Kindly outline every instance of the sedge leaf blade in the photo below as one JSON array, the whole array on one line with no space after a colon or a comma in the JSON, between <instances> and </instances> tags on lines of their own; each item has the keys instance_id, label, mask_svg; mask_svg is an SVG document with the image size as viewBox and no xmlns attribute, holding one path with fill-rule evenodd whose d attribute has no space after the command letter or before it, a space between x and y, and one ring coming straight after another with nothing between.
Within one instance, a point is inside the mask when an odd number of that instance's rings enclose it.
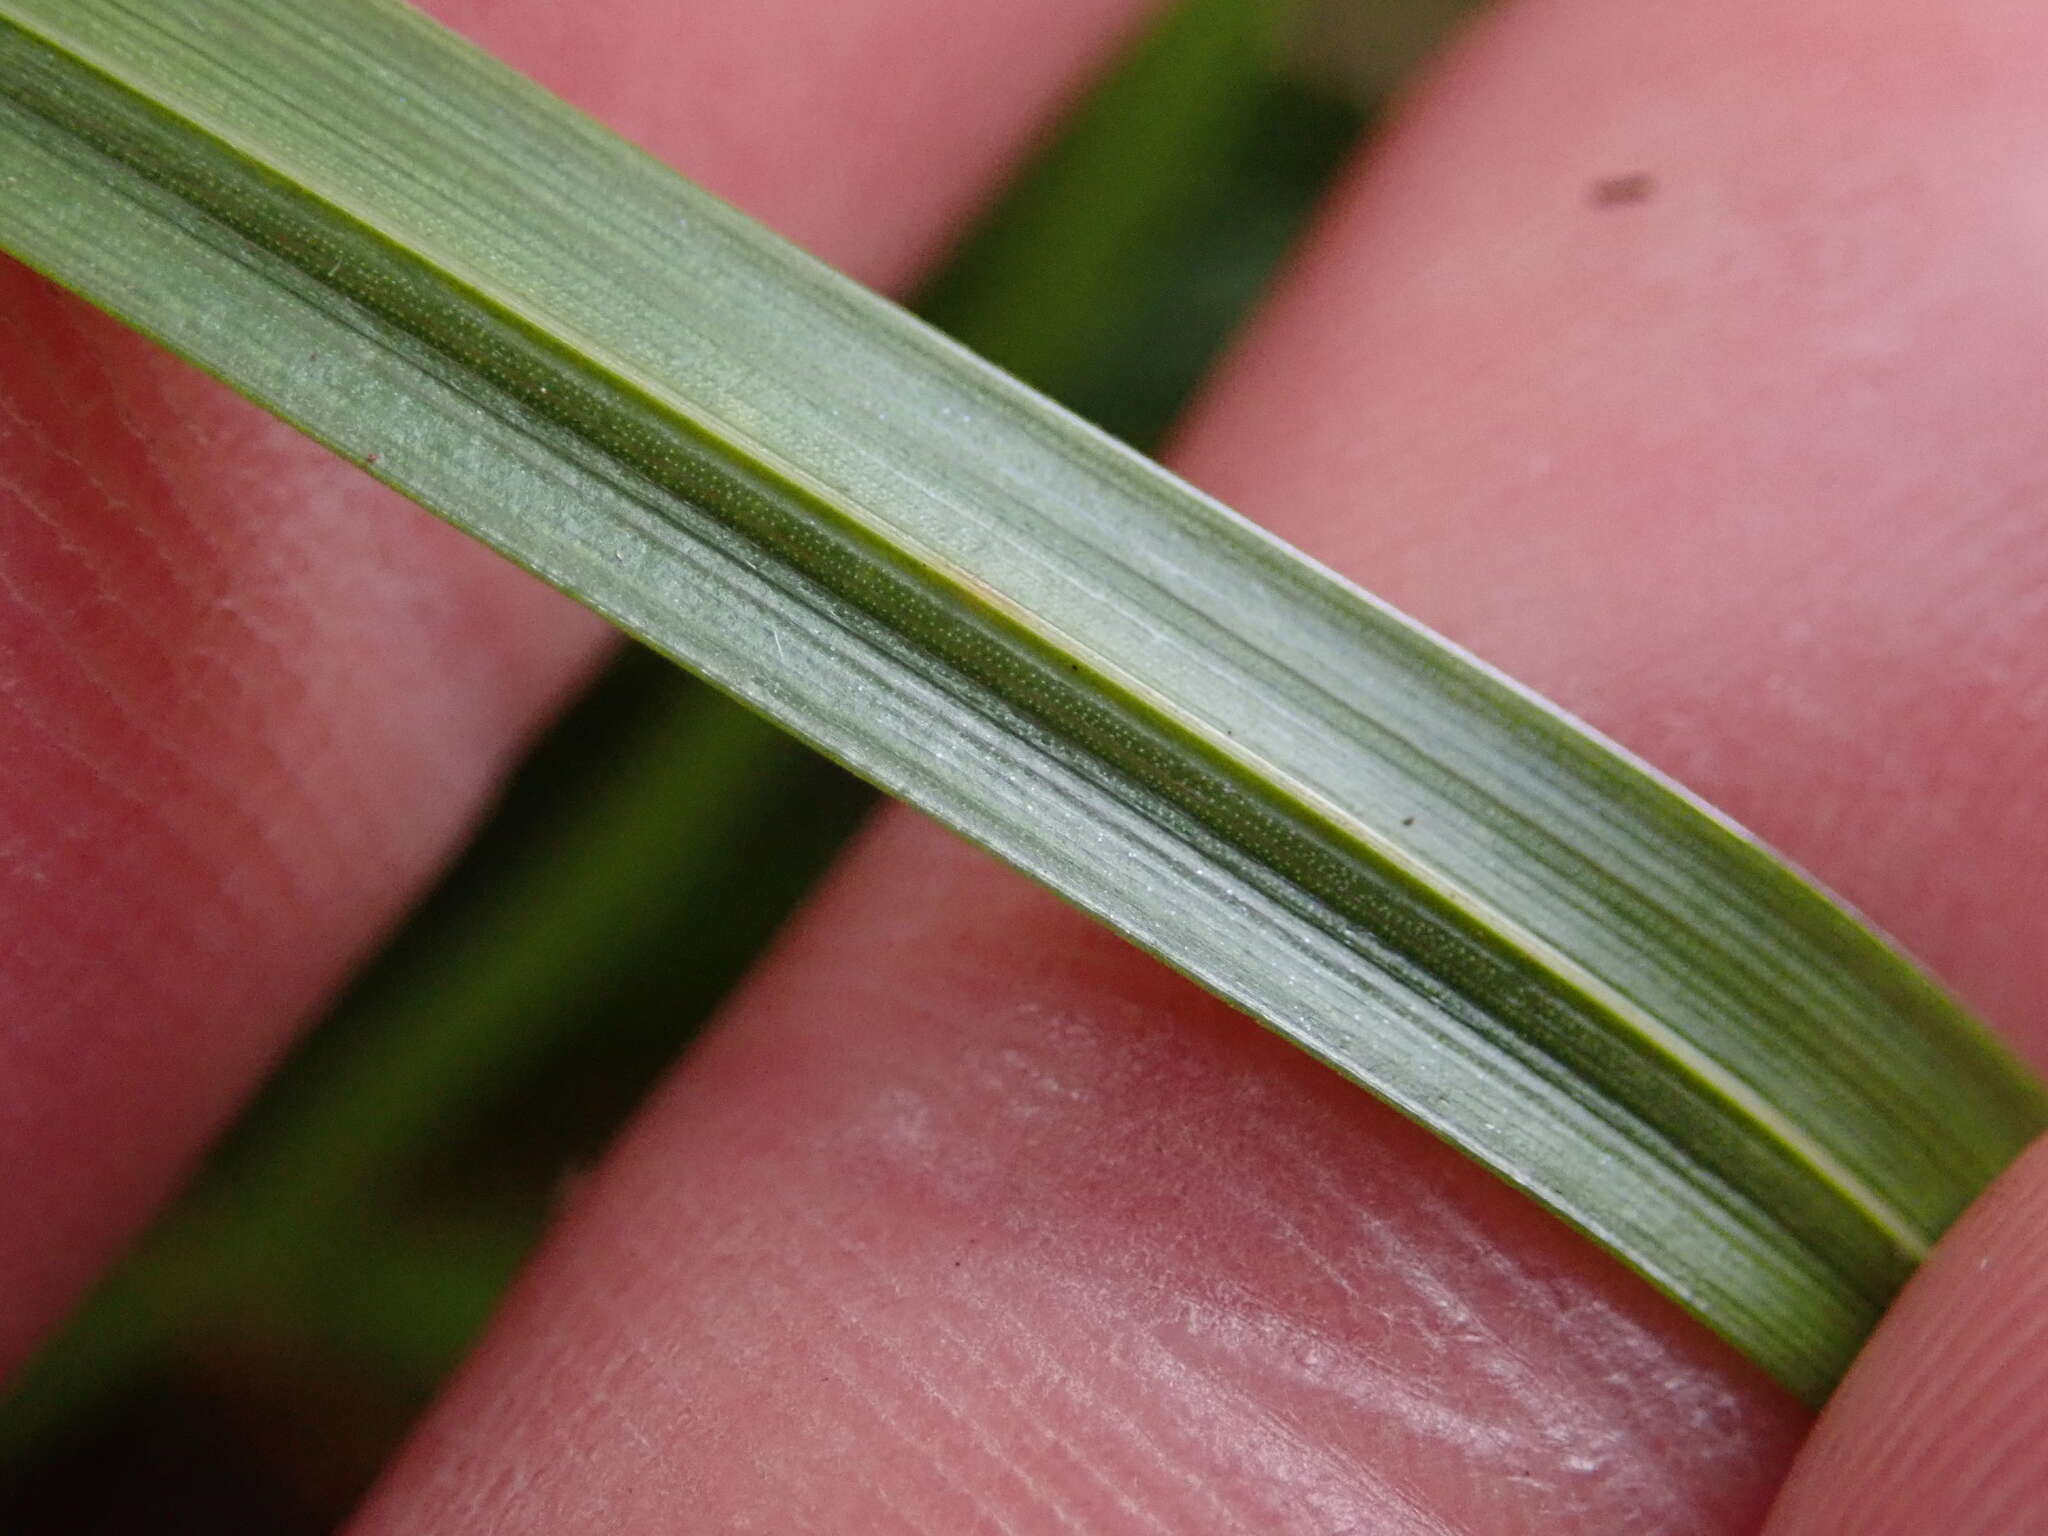
<instances>
[{"instance_id":1,"label":"sedge leaf blade","mask_svg":"<svg viewBox=\"0 0 2048 1536\"><path fill-rule=\"evenodd\" d=\"M2040 1087L1904 959L1743 834L1546 705L705 195L411 11L382 0L0 0L0 245L154 336L884 787L944 819L1438 1132L1587 1231L1809 1400L1823 1396L1896 1288L1954 1215L2048 1119Z\"/></svg>"}]
</instances>

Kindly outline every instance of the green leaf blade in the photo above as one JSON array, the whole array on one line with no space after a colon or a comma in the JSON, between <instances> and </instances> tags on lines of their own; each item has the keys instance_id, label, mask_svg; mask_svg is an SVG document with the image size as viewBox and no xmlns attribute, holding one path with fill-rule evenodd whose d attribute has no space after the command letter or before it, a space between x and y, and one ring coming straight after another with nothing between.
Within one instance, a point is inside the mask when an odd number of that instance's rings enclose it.
<instances>
[{"instance_id":1,"label":"green leaf blade","mask_svg":"<svg viewBox=\"0 0 2048 1536\"><path fill-rule=\"evenodd\" d=\"M2048 1120L2040 1088L1910 965L1745 836L1531 696L694 189L406 10L376 2L0 0L0 243L139 326L888 789L938 815L1462 1147L1607 1245L1806 1397L1821 1397L1910 1268L1966 1201Z\"/></svg>"}]
</instances>

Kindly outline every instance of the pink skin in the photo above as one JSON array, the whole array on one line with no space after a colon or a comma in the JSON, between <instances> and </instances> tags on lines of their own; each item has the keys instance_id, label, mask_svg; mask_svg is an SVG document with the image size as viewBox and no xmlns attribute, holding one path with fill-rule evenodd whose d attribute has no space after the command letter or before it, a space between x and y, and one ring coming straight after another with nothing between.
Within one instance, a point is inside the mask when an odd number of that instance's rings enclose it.
<instances>
[{"instance_id":1,"label":"pink skin","mask_svg":"<svg viewBox=\"0 0 2048 1536\"><path fill-rule=\"evenodd\" d=\"M607 632L588 614L19 268L0 262L0 921L0 1357L3 1374L169 1192L290 1037L453 850L520 745L607 647ZM698 0L612 5L598 28L582 8L531 0L443 0L443 18L866 281L899 287L934 257L1062 100L1141 15L1137 0L1055 0L1026 7L941 0Z\"/></svg>"},{"instance_id":2,"label":"pink skin","mask_svg":"<svg viewBox=\"0 0 2048 1536\"><path fill-rule=\"evenodd\" d=\"M1870 1536L1979 1536L1983 1533L2033 1533L2048 1525L2048 1140L2036 1144L1965 1216L1903 1295L1826 1410L1774 1511L1769 1536L1820 1536L1841 1531Z\"/></svg>"},{"instance_id":3,"label":"pink skin","mask_svg":"<svg viewBox=\"0 0 2048 1536\"><path fill-rule=\"evenodd\" d=\"M911 815L877 825L698 1053L582 1190L483 1347L363 1515L362 1531L1705 1532L1755 1530L1807 1420L1724 1348L1577 1238L1334 1078ZM1927 8L1892 0L1524 0L1467 43L1358 176L1182 437L1176 462L1201 482L1561 699L1765 833L1907 940L2037 1060L2047 1060L2048 822L2024 808L2048 764L2048 449L2036 422L2048 370L2039 161L2048 140L2048 16L2031 0ZM0 1122L12 1144L86 1147L84 1116L123 1126L121 1143L38 1175L0 1222L40 1221L77 1274L99 1249L56 1224L87 1187L132 1215L209 1121L282 1033L228 1048L226 1022L303 1007L453 836L476 788L591 643L566 619L525 658L422 643L456 611L496 639L516 585L442 540L436 568L365 621L360 584L318 580L254 520L240 538L267 584L151 626L195 658L176 665L96 613L87 578L43 576L70 547L37 553L37 591L75 592L60 632L188 742L179 756L242 790L219 809L130 748L127 803L50 771L20 785L50 880L34 899L37 1018L85 985L86 944L124 943L95 986L245 988L117 1089L112 1067L145 1047L83 1019L78 1062L28 1036L3 1047L47 1075ZM2036 1151L1945 1242L1831 1407L1774 1520L1783 1532L2034 1529L2047 1495L2048 1153ZM387 852L344 912L263 897L264 923L171 943L268 829L234 831L236 806L280 819L299 865L370 818ZM216 629L245 608L273 626L399 627L400 640L320 680L221 666ZM93 722L91 685L24 648L28 704ZM319 781L258 772L215 737L320 762ZM1015 36L979 90L1010 90L1031 53ZM85 570L147 586L112 536ZM0 1277L32 1318L51 1306L26 1266ZM962 29L933 81L980 54L987 23ZM1597 181L1642 173L1648 198L1599 203ZM106 722L72 725L100 763L122 737ZM440 812L384 805L395 773ZM945 82L963 121L993 107ZM430 538L390 512L383 539ZM805 132L806 94L776 131Z\"/></svg>"}]
</instances>

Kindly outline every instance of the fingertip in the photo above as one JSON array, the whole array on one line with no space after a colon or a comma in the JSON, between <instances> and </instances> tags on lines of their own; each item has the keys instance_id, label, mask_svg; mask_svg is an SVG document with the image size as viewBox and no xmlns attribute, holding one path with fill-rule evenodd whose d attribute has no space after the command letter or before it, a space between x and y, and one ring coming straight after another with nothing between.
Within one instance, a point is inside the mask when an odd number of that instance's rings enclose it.
<instances>
[{"instance_id":1,"label":"fingertip","mask_svg":"<svg viewBox=\"0 0 2048 1536\"><path fill-rule=\"evenodd\" d=\"M1767 1536L1808 1536L1844 1532L1905 1536L2023 1536L2048 1525L2048 1139L2024 1155L1960 1221L1896 1303L1824 1412L1772 1512Z\"/></svg>"}]
</instances>

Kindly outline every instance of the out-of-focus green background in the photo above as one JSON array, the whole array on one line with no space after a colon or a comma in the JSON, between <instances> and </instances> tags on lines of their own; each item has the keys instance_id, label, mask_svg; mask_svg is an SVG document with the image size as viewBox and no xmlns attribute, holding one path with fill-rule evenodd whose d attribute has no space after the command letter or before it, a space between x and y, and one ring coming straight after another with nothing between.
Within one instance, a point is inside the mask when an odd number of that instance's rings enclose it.
<instances>
[{"instance_id":1,"label":"out-of-focus green background","mask_svg":"<svg viewBox=\"0 0 2048 1536\"><path fill-rule=\"evenodd\" d=\"M862 786L647 653L629 652L535 750L476 843L261 1097L183 1200L0 1403L0 1529L16 1534L218 1531L295 1536L334 1529L481 1328L566 1182L591 1164L656 1077L671 1065L868 808ZM928 318L1113 432L1150 449L1268 280L1335 174L1410 67L1473 0L1181 0L1071 115L919 299Z\"/></svg>"}]
</instances>

